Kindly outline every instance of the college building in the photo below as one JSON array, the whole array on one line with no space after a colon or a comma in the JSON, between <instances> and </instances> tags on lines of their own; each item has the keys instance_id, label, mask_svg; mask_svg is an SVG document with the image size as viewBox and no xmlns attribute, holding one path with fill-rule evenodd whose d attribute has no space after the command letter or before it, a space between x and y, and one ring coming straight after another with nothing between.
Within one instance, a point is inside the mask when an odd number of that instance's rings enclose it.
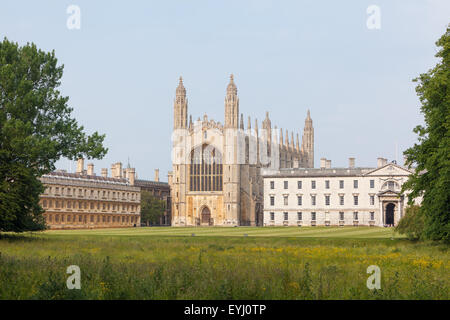
<instances>
[{"instance_id":1,"label":"college building","mask_svg":"<svg viewBox=\"0 0 450 320\"><path fill-rule=\"evenodd\" d=\"M120 162L112 165L112 176L108 177L106 168L102 169L101 176L97 176L94 172L94 165L90 162L84 170L84 159L79 159L77 163L77 169L75 173L70 173L63 170L58 170L42 176L41 181L46 189L40 197L40 204L45 211L43 215L46 221L47 226L51 229L105 228L110 227L125 227L140 226L140 188L135 185L135 169L130 167L123 169Z\"/></svg>"},{"instance_id":2,"label":"college building","mask_svg":"<svg viewBox=\"0 0 450 320\"><path fill-rule=\"evenodd\" d=\"M347 168L333 168L330 160L322 158L320 164L320 168L306 168L271 170L263 168L262 173L264 180L264 226L392 226L396 225L405 212L408 200L400 192L403 184L413 172L408 168L398 165L395 161L389 162L384 158L378 158L377 167L355 167L355 158L349 158L349 164Z\"/></svg>"}]
</instances>

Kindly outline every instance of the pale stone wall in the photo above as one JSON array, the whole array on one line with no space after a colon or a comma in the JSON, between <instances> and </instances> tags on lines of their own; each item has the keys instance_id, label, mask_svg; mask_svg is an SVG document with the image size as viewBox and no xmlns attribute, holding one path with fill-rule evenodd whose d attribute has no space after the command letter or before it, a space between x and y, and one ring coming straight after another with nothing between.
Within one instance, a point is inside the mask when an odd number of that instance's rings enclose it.
<instances>
[{"instance_id":1,"label":"pale stone wall","mask_svg":"<svg viewBox=\"0 0 450 320\"><path fill-rule=\"evenodd\" d=\"M192 194L187 196L187 225L201 225L201 214L202 210L205 206L209 208L211 212L211 217L214 221L214 225L220 225L224 224L225 217L223 210L223 198L222 193L218 193L214 195L209 194L208 196L202 195L201 194L197 195Z\"/></svg>"},{"instance_id":2,"label":"pale stone wall","mask_svg":"<svg viewBox=\"0 0 450 320\"><path fill-rule=\"evenodd\" d=\"M407 181L410 171L391 163L385 165L381 168L334 168L286 170L264 173L264 225L268 226L273 225L372 225L381 226L385 225L387 205L391 203L395 205L394 214L394 224L398 223L404 212L406 205L406 198L399 194L403 183ZM340 196L344 196L344 204L340 203ZM358 196L358 204L354 203L354 196ZM298 212L302 212L302 219L298 220ZM284 212L288 212L288 219L285 220ZM315 212L316 219L312 220L312 212ZM298 202L298 196L301 196L301 206ZM327 204L325 196L329 196L329 204ZM270 219L272 211L274 215L274 220ZM340 212L344 212L344 220L341 216ZM298 181L301 181L301 188L298 187ZM315 181L315 188L312 187L312 181ZM315 196L315 205L311 196ZM275 198L272 206L271 197ZM354 181L358 183L356 189ZM285 181L289 185L285 188ZM343 181L343 187L339 184ZM390 182L393 186L387 186ZM357 218L353 215L357 212ZM287 196L287 203L284 201Z\"/></svg>"}]
</instances>

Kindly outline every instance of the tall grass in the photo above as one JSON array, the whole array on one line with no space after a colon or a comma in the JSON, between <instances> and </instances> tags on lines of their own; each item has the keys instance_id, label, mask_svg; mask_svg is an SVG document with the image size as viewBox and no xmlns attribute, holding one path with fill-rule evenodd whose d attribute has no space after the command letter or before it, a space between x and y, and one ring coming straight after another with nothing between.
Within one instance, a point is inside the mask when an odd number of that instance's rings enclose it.
<instances>
[{"instance_id":1,"label":"tall grass","mask_svg":"<svg viewBox=\"0 0 450 320\"><path fill-rule=\"evenodd\" d=\"M201 237L151 237L67 236L35 235L23 237L11 236L0 240L0 299L449 299L449 255L447 246L403 240L377 239L334 239ZM66 286L66 268L70 265L78 265L81 270L81 290L69 290ZM368 275L365 271L369 265L378 265L381 270L381 290L369 290L366 286Z\"/></svg>"}]
</instances>

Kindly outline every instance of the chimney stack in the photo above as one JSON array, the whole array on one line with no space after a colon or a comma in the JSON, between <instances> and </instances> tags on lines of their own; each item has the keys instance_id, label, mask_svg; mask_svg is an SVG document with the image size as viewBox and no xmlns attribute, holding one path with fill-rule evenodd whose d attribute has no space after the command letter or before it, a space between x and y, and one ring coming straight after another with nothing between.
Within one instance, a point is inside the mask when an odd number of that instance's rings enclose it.
<instances>
[{"instance_id":1,"label":"chimney stack","mask_svg":"<svg viewBox=\"0 0 450 320\"><path fill-rule=\"evenodd\" d=\"M122 178L122 164L123 163L119 162L115 165L117 165L117 176L118 178Z\"/></svg>"},{"instance_id":2,"label":"chimney stack","mask_svg":"<svg viewBox=\"0 0 450 320\"><path fill-rule=\"evenodd\" d=\"M355 159L354 157L350 157L349 160L349 168L355 168Z\"/></svg>"},{"instance_id":3,"label":"chimney stack","mask_svg":"<svg viewBox=\"0 0 450 320\"><path fill-rule=\"evenodd\" d=\"M113 178L122 178L122 164L121 162L117 162L117 163L111 165L111 174Z\"/></svg>"},{"instance_id":4,"label":"chimney stack","mask_svg":"<svg viewBox=\"0 0 450 320\"><path fill-rule=\"evenodd\" d=\"M159 182L159 169L155 169L155 176L154 180L157 182Z\"/></svg>"},{"instance_id":5,"label":"chimney stack","mask_svg":"<svg viewBox=\"0 0 450 320\"><path fill-rule=\"evenodd\" d=\"M128 168L127 171L127 177L130 184L130 185L134 185L135 183L135 168Z\"/></svg>"},{"instance_id":6,"label":"chimney stack","mask_svg":"<svg viewBox=\"0 0 450 320\"><path fill-rule=\"evenodd\" d=\"M95 175L94 172L94 165L93 163L89 163L87 166L87 174L92 176Z\"/></svg>"},{"instance_id":7,"label":"chimney stack","mask_svg":"<svg viewBox=\"0 0 450 320\"><path fill-rule=\"evenodd\" d=\"M77 161L77 168L76 173L78 173L82 174L84 170L84 160L83 158L79 158Z\"/></svg>"},{"instance_id":8,"label":"chimney stack","mask_svg":"<svg viewBox=\"0 0 450 320\"><path fill-rule=\"evenodd\" d=\"M320 168L323 169L326 167L326 162L327 162L326 158L321 158L320 161Z\"/></svg>"},{"instance_id":9,"label":"chimney stack","mask_svg":"<svg viewBox=\"0 0 450 320\"><path fill-rule=\"evenodd\" d=\"M387 163L387 159L385 158L380 157L378 158L377 159L377 166L378 168L381 167L385 166Z\"/></svg>"},{"instance_id":10,"label":"chimney stack","mask_svg":"<svg viewBox=\"0 0 450 320\"><path fill-rule=\"evenodd\" d=\"M103 168L102 167L101 172L102 177L105 177L105 179L108 175L108 170L107 168Z\"/></svg>"},{"instance_id":11,"label":"chimney stack","mask_svg":"<svg viewBox=\"0 0 450 320\"><path fill-rule=\"evenodd\" d=\"M329 169L331 168L331 160L326 160L326 168Z\"/></svg>"}]
</instances>

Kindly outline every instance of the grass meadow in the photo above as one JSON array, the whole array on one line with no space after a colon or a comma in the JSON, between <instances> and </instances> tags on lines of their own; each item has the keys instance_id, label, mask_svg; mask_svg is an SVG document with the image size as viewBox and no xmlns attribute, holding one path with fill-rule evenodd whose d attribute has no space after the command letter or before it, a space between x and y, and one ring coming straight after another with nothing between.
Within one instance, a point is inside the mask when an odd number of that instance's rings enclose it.
<instances>
[{"instance_id":1,"label":"grass meadow","mask_svg":"<svg viewBox=\"0 0 450 320\"><path fill-rule=\"evenodd\" d=\"M0 299L450 299L449 254L448 245L424 242L411 242L395 234L391 228L347 227L287 227L261 228L249 227L227 228L154 228L46 231L41 233L13 234L0 234ZM78 265L81 271L81 290L67 290L66 281L69 276L65 271L69 265ZM377 265L381 271L381 290L369 290L365 284L369 276L366 268L371 265Z\"/></svg>"}]
</instances>

